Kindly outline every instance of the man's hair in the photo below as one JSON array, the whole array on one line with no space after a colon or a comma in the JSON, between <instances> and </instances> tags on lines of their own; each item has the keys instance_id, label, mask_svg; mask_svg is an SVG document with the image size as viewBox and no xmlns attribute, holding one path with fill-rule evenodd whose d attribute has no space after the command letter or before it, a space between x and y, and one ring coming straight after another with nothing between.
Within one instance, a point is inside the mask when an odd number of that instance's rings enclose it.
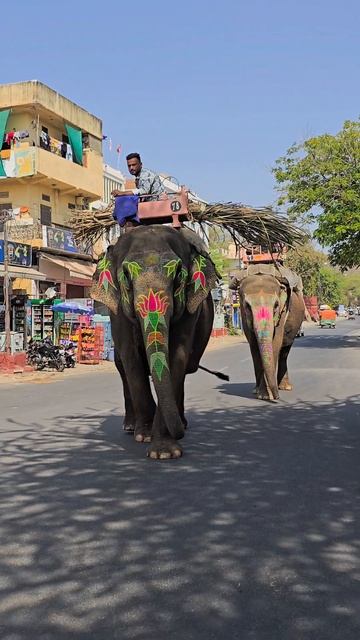
<instances>
[{"instance_id":1,"label":"man's hair","mask_svg":"<svg viewBox=\"0 0 360 640\"><path fill-rule=\"evenodd\" d=\"M127 155L126 158L127 161L131 159L136 158L141 164L141 158L139 153L131 153Z\"/></svg>"}]
</instances>

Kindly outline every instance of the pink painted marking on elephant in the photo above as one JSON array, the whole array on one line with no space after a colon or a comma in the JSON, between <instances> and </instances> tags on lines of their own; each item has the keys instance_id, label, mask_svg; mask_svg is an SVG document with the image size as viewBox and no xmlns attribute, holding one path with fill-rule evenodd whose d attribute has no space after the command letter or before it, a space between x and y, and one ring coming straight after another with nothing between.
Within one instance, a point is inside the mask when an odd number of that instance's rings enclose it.
<instances>
[{"instance_id":1,"label":"pink painted marking on elephant","mask_svg":"<svg viewBox=\"0 0 360 640\"><path fill-rule=\"evenodd\" d=\"M272 317L270 307L261 306L256 312L255 316L258 321L263 320L270 320Z\"/></svg>"}]
</instances>

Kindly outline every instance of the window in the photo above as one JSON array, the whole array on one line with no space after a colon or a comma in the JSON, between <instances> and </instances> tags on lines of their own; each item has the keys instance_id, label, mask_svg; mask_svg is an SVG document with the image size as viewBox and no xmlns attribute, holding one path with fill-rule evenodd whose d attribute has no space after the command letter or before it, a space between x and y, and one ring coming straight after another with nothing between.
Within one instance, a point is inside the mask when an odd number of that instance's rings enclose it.
<instances>
[{"instance_id":1,"label":"window","mask_svg":"<svg viewBox=\"0 0 360 640\"><path fill-rule=\"evenodd\" d=\"M48 134L48 128L44 126L42 126L42 131L47 134Z\"/></svg>"},{"instance_id":2,"label":"window","mask_svg":"<svg viewBox=\"0 0 360 640\"><path fill-rule=\"evenodd\" d=\"M75 210L76 206L74 203L68 203L68 209Z\"/></svg>"},{"instance_id":3,"label":"window","mask_svg":"<svg viewBox=\"0 0 360 640\"><path fill-rule=\"evenodd\" d=\"M51 224L51 207L41 204L40 207L40 220L42 225L45 225L50 226Z\"/></svg>"},{"instance_id":4,"label":"window","mask_svg":"<svg viewBox=\"0 0 360 640\"><path fill-rule=\"evenodd\" d=\"M89 135L88 133L84 133L83 131L82 138L83 148L90 148Z\"/></svg>"},{"instance_id":5,"label":"window","mask_svg":"<svg viewBox=\"0 0 360 640\"><path fill-rule=\"evenodd\" d=\"M0 192L0 198L8 198L9 196L9 192L3 191L5 192Z\"/></svg>"},{"instance_id":6,"label":"window","mask_svg":"<svg viewBox=\"0 0 360 640\"><path fill-rule=\"evenodd\" d=\"M67 135L63 134L62 135L62 142L68 144L69 144L69 139Z\"/></svg>"},{"instance_id":7,"label":"window","mask_svg":"<svg viewBox=\"0 0 360 640\"><path fill-rule=\"evenodd\" d=\"M42 194L42 200L49 202L50 202L50 195L44 194Z\"/></svg>"}]
</instances>

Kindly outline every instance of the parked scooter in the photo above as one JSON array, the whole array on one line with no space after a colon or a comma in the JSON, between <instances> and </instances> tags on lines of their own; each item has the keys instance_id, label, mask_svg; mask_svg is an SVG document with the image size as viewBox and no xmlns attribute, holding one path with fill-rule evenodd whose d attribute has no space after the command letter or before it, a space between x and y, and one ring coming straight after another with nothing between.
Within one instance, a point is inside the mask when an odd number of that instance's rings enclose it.
<instances>
[{"instance_id":1,"label":"parked scooter","mask_svg":"<svg viewBox=\"0 0 360 640\"><path fill-rule=\"evenodd\" d=\"M75 348L74 344L71 342L64 347L65 366L68 368L74 368L76 363L76 357Z\"/></svg>"}]
</instances>

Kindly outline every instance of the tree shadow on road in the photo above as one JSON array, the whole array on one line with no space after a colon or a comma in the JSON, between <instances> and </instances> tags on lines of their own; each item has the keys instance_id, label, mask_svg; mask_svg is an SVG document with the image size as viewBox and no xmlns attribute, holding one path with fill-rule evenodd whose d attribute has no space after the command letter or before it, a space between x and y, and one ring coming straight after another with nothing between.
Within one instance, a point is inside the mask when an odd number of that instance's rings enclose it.
<instances>
[{"instance_id":1,"label":"tree shadow on road","mask_svg":"<svg viewBox=\"0 0 360 640\"><path fill-rule=\"evenodd\" d=\"M345 335L339 336L334 329L324 330L318 330L322 333L318 335L311 335L298 338L294 341L293 348L300 348L327 349L357 348L360 344L360 328L359 331L359 335ZM331 336L326 332L331 331Z\"/></svg>"},{"instance_id":2,"label":"tree shadow on road","mask_svg":"<svg viewBox=\"0 0 360 640\"><path fill-rule=\"evenodd\" d=\"M44 426L7 421L7 441L2 453L2 487L0 613L0 640L152 640L208 640L212 639L275 640L354 640L359 637L360 556L359 515L359 397L349 397L344 401L328 398L320 404L301 402L293 406L265 404L240 410L190 411L190 426L184 442L185 456L181 460L163 463L146 460L144 448L122 431L119 415L62 416Z\"/></svg>"}]
</instances>

